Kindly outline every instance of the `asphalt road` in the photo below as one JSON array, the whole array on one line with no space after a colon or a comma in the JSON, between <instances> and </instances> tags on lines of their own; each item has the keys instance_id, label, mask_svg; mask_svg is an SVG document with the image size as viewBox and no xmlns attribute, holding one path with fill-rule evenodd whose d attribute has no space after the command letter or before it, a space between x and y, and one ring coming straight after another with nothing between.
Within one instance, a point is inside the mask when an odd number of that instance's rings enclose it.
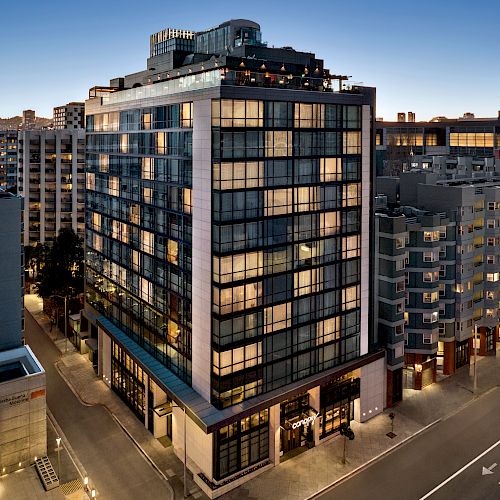
<instances>
[{"instance_id":1,"label":"asphalt road","mask_svg":"<svg viewBox=\"0 0 500 500\"><path fill-rule=\"evenodd\" d=\"M489 468L494 464L500 464L500 388L497 387L447 419L442 421L353 477L317 497L323 500L379 500L473 500L500 499L500 465L491 468L492 474L482 475L483 467Z\"/></svg>"},{"instance_id":2,"label":"asphalt road","mask_svg":"<svg viewBox=\"0 0 500 500\"><path fill-rule=\"evenodd\" d=\"M105 409L99 406L88 407L81 404L54 367L55 362L59 356L59 351L30 315L26 311L25 330L26 341L46 370L47 398L48 406L97 490L99 497L107 500L172 499L173 495L170 486L155 471Z\"/></svg>"}]
</instances>

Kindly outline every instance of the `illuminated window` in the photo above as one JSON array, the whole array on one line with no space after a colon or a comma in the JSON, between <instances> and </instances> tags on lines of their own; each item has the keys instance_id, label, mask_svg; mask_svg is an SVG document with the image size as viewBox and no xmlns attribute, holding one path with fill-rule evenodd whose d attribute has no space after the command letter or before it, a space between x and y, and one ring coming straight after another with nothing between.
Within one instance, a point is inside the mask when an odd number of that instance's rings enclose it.
<instances>
[{"instance_id":1,"label":"illuminated window","mask_svg":"<svg viewBox=\"0 0 500 500\"><path fill-rule=\"evenodd\" d=\"M342 238L342 258L347 259L361 256L360 255L360 238L359 234L354 236L350 236Z\"/></svg>"},{"instance_id":2,"label":"illuminated window","mask_svg":"<svg viewBox=\"0 0 500 500\"><path fill-rule=\"evenodd\" d=\"M152 158L148 157L144 157L143 159L142 157L142 179L149 180L154 180L154 167L153 163Z\"/></svg>"},{"instance_id":3,"label":"illuminated window","mask_svg":"<svg viewBox=\"0 0 500 500\"><path fill-rule=\"evenodd\" d=\"M356 183L352 183L343 186L343 207L352 206L356 206L360 205L361 201L360 196L360 184Z\"/></svg>"},{"instance_id":4,"label":"illuminated window","mask_svg":"<svg viewBox=\"0 0 500 500\"><path fill-rule=\"evenodd\" d=\"M320 158L320 178L321 182L325 182L338 181L342 180L342 162L340 158Z\"/></svg>"},{"instance_id":5,"label":"illuminated window","mask_svg":"<svg viewBox=\"0 0 500 500\"><path fill-rule=\"evenodd\" d=\"M109 185L109 194L112 196L120 196L120 181L119 177L114 176L110 176L108 179Z\"/></svg>"},{"instance_id":6,"label":"illuminated window","mask_svg":"<svg viewBox=\"0 0 500 500\"><path fill-rule=\"evenodd\" d=\"M123 153L128 153L129 141L129 139L128 134L121 134L120 137L120 152Z\"/></svg>"},{"instance_id":7,"label":"illuminated window","mask_svg":"<svg viewBox=\"0 0 500 500\"><path fill-rule=\"evenodd\" d=\"M264 309L264 332L265 334L274 332L291 326L291 303L284 303L286 304L281 304L270 307Z\"/></svg>"},{"instance_id":8,"label":"illuminated window","mask_svg":"<svg viewBox=\"0 0 500 500\"><path fill-rule=\"evenodd\" d=\"M109 156L105 154L100 154L99 157L99 171L105 173L109 172Z\"/></svg>"},{"instance_id":9,"label":"illuminated window","mask_svg":"<svg viewBox=\"0 0 500 500\"><path fill-rule=\"evenodd\" d=\"M424 292L423 295L423 302L426 303L433 303L439 300L439 292Z\"/></svg>"},{"instance_id":10,"label":"illuminated window","mask_svg":"<svg viewBox=\"0 0 500 500\"><path fill-rule=\"evenodd\" d=\"M93 229L100 231L101 229L101 215L97 213L93 212L92 215L92 221Z\"/></svg>"},{"instance_id":11,"label":"illuminated window","mask_svg":"<svg viewBox=\"0 0 500 500\"><path fill-rule=\"evenodd\" d=\"M266 157L273 157L292 156L292 131L265 131L265 139Z\"/></svg>"},{"instance_id":12,"label":"illuminated window","mask_svg":"<svg viewBox=\"0 0 500 500\"><path fill-rule=\"evenodd\" d=\"M361 154L361 132L357 131L350 131L348 132L344 132L343 137L343 154Z\"/></svg>"},{"instance_id":13,"label":"illuminated window","mask_svg":"<svg viewBox=\"0 0 500 500\"><path fill-rule=\"evenodd\" d=\"M342 289L342 307L344 311L352 309L360 306L360 300L359 285L358 285Z\"/></svg>"},{"instance_id":14,"label":"illuminated window","mask_svg":"<svg viewBox=\"0 0 500 500\"><path fill-rule=\"evenodd\" d=\"M153 255L154 253L154 234L148 231L142 230L141 231L141 250L146 253Z\"/></svg>"},{"instance_id":15,"label":"illuminated window","mask_svg":"<svg viewBox=\"0 0 500 500\"><path fill-rule=\"evenodd\" d=\"M192 211L192 193L191 189L187 188L183 188L183 201L184 199L183 209L185 213L190 214Z\"/></svg>"},{"instance_id":16,"label":"illuminated window","mask_svg":"<svg viewBox=\"0 0 500 500\"><path fill-rule=\"evenodd\" d=\"M275 190L267 190L265 193L265 197L264 216L272 216L286 214L292 212L293 208L292 199L292 189L277 189Z\"/></svg>"},{"instance_id":17,"label":"illuminated window","mask_svg":"<svg viewBox=\"0 0 500 500\"><path fill-rule=\"evenodd\" d=\"M184 128L192 128L193 124L193 103L191 102L184 102L181 106L181 127Z\"/></svg>"},{"instance_id":18,"label":"illuminated window","mask_svg":"<svg viewBox=\"0 0 500 500\"><path fill-rule=\"evenodd\" d=\"M137 225L140 225L140 205L134 204L133 203L130 207L130 222Z\"/></svg>"},{"instance_id":19,"label":"illuminated window","mask_svg":"<svg viewBox=\"0 0 500 500\"><path fill-rule=\"evenodd\" d=\"M145 204L152 204L153 195L153 191L152 188L146 187L144 187L143 190L143 200Z\"/></svg>"},{"instance_id":20,"label":"illuminated window","mask_svg":"<svg viewBox=\"0 0 500 500\"><path fill-rule=\"evenodd\" d=\"M86 189L94 191L95 189L95 173L86 172Z\"/></svg>"},{"instance_id":21,"label":"illuminated window","mask_svg":"<svg viewBox=\"0 0 500 500\"><path fill-rule=\"evenodd\" d=\"M178 265L178 241L168 240L167 247L167 261L172 264Z\"/></svg>"}]
</instances>

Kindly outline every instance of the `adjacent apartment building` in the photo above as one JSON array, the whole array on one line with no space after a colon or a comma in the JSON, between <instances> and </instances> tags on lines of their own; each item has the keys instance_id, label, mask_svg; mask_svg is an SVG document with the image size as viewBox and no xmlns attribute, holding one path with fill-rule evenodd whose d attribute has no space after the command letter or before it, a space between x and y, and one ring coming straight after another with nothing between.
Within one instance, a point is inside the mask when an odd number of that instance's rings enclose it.
<instances>
[{"instance_id":1,"label":"adjacent apartment building","mask_svg":"<svg viewBox=\"0 0 500 500\"><path fill-rule=\"evenodd\" d=\"M82 237L84 236L84 198L85 176L84 172L85 150L85 132L82 128L71 130L26 130L19 132L18 173L17 187L19 194L25 198L24 213L24 244L49 243L53 241L61 228L71 228Z\"/></svg>"},{"instance_id":2,"label":"adjacent apartment building","mask_svg":"<svg viewBox=\"0 0 500 500\"><path fill-rule=\"evenodd\" d=\"M187 30L167 30L152 36L148 70L112 80L110 89L92 88L86 106L86 301L82 329L87 320L98 337L99 376L120 395L154 436L169 435L178 458L186 462L196 481L210 497L216 497L301 449L320 444L338 433L341 422L364 421L381 412L385 402L385 353L377 347L371 311L371 215L375 90L358 86L342 92L333 92L330 73L314 54L267 47L262 41L259 24L245 20L232 20L205 32L193 34Z\"/></svg>"},{"instance_id":3,"label":"adjacent apartment building","mask_svg":"<svg viewBox=\"0 0 500 500\"><path fill-rule=\"evenodd\" d=\"M469 156L478 158L491 157L500 158L500 112L498 118L477 118L471 113L466 113L460 118L450 119L443 117L437 117L428 122L420 121L415 121L415 115L409 111L407 122L405 113L398 113L398 121L377 121L376 126L377 175L394 175L403 170L410 170L413 156L425 155L430 156Z\"/></svg>"},{"instance_id":4,"label":"adjacent apartment building","mask_svg":"<svg viewBox=\"0 0 500 500\"><path fill-rule=\"evenodd\" d=\"M8 189L11 190L17 188L17 160L18 138L18 134L17 130L8 130L4 131L0 130L0 188Z\"/></svg>"},{"instance_id":5,"label":"adjacent apartment building","mask_svg":"<svg viewBox=\"0 0 500 500\"><path fill-rule=\"evenodd\" d=\"M436 372L448 376L471 361L475 337L479 355L494 355L499 337L499 315L500 257L497 252L500 241L500 161L490 157L480 159L468 157L414 157L414 168L398 177L381 177L377 179L377 193L385 195L377 200L376 219L378 294L378 333L388 347L388 405L398 400L403 386L420 389L436 380Z\"/></svg>"},{"instance_id":6,"label":"adjacent apartment building","mask_svg":"<svg viewBox=\"0 0 500 500\"><path fill-rule=\"evenodd\" d=\"M66 105L55 107L53 111L53 128L57 130L64 129L77 129L84 128L85 104L82 102L71 102Z\"/></svg>"}]
</instances>

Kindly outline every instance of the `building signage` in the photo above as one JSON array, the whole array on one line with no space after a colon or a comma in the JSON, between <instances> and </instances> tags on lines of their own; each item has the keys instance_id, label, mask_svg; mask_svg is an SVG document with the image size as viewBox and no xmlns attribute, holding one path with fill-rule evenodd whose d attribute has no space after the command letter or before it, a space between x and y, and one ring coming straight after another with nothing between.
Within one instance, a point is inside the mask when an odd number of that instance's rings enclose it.
<instances>
[{"instance_id":1,"label":"building signage","mask_svg":"<svg viewBox=\"0 0 500 500\"><path fill-rule=\"evenodd\" d=\"M303 425L313 424L319 414L319 411L316 415L309 416L291 424L293 430Z\"/></svg>"},{"instance_id":2,"label":"building signage","mask_svg":"<svg viewBox=\"0 0 500 500\"><path fill-rule=\"evenodd\" d=\"M30 399L29 398L28 392L24 392L22 393L18 393L11 395L0 397L0 407L8 406L12 407L26 402Z\"/></svg>"}]
</instances>

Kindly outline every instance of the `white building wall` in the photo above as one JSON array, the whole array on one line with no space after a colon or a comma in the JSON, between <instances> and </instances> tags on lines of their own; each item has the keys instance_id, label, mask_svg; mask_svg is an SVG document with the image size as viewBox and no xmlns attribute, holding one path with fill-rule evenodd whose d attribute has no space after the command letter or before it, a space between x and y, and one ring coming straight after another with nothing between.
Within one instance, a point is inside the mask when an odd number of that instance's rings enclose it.
<instances>
[{"instance_id":1,"label":"white building wall","mask_svg":"<svg viewBox=\"0 0 500 500\"><path fill-rule=\"evenodd\" d=\"M98 346L99 350L98 359L98 374L109 387L111 387L111 338L103 329L99 327L98 330Z\"/></svg>"},{"instance_id":2,"label":"white building wall","mask_svg":"<svg viewBox=\"0 0 500 500\"><path fill-rule=\"evenodd\" d=\"M360 398L355 401L355 420L363 423L378 414L382 413L385 403L386 379L385 358L381 358L376 361L366 365L360 368Z\"/></svg>"},{"instance_id":3,"label":"white building wall","mask_svg":"<svg viewBox=\"0 0 500 500\"><path fill-rule=\"evenodd\" d=\"M369 343L369 318L370 298L369 294L370 282L370 216L371 194L371 109L369 105L362 105L362 163L361 202L362 206L361 211L361 327L360 350L361 355L368 353Z\"/></svg>"},{"instance_id":4,"label":"white building wall","mask_svg":"<svg viewBox=\"0 0 500 500\"><path fill-rule=\"evenodd\" d=\"M192 232L192 386L205 400L210 401L211 347L211 309L212 270L211 261L212 250L211 232L212 228L211 207L211 100L194 101L193 152Z\"/></svg>"},{"instance_id":5,"label":"white building wall","mask_svg":"<svg viewBox=\"0 0 500 500\"><path fill-rule=\"evenodd\" d=\"M195 474L201 471L211 480L213 476L213 457L212 434L207 434L194 422L188 417L186 417L186 436L187 464L189 469ZM172 442L176 456L184 463L184 412L182 408L174 406L172 417Z\"/></svg>"},{"instance_id":6,"label":"white building wall","mask_svg":"<svg viewBox=\"0 0 500 500\"><path fill-rule=\"evenodd\" d=\"M0 475L5 467L5 474L14 471L34 463L36 457L44 456L47 452L45 372L43 372L0 384Z\"/></svg>"}]
</instances>

